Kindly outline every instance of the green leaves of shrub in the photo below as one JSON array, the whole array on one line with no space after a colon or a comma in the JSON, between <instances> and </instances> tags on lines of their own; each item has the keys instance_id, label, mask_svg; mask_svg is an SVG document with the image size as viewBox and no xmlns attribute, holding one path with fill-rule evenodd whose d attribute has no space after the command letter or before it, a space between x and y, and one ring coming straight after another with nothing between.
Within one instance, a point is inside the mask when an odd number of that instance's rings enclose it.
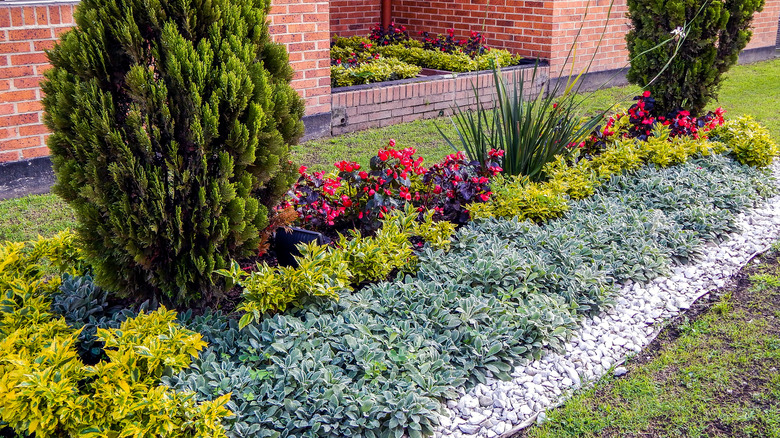
<instances>
[{"instance_id":1,"label":"green leaves of shrub","mask_svg":"<svg viewBox=\"0 0 780 438\"><path fill-rule=\"evenodd\" d=\"M333 87L341 87L410 78L415 77L420 73L421 68L394 58L381 58L370 60L355 66L335 65L331 66L331 82Z\"/></svg>"},{"instance_id":2,"label":"green leaves of shrub","mask_svg":"<svg viewBox=\"0 0 780 438\"><path fill-rule=\"evenodd\" d=\"M295 179L295 170L288 164L289 148L303 133L303 101L289 84L293 75L284 46L271 42L267 20L270 4L267 0L217 0L204 2L84 0L73 15L77 24L47 53L52 66L41 86L44 91L45 121L52 134L48 141L58 182L53 189L75 209L85 257L92 265L96 283L129 298L165 297L179 306L201 298L215 298L225 292L223 282L215 283L214 269L228 268L231 258L249 257L258 250L259 232L268 225L268 210L276 206Z\"/></svg>"},{"instance_id":3,"label":"green leaves of shrub","mask_svg":"<svg viewBox=\"0 0 780 438\"><path fill-rule=\"evenodd\" d=\"M456 388L484 380L488 375L506 379L515 364L541 355L544 349L561 347L580 315L595 313L609 304L614 285L630 280L645 281L665 272L671 263L679 263L694 256L703 241L722 236L733 224L734 213L748 206L767 193L759 182L766 173L717 155L660 170L651 165L633 174L614 176L590 198L572 203L563 217L540 226L529 221L494 219L472 222L454 235L448 252L428 246L418 256L419 272L388 282L380 282L341 296L340 302L312 299L305 308L277 314L238 330L238 322L219 314L181 317L184 326L201 333L210 346L190 368L164 380L170 387L196 391L200 400L210 400L232 391L228 406L237 416L226 423L228 437L294 435L370 437L429 434L435 429L440 401L457 396Z\"/></svg>"},{"instance_id":4,"label":"green leaves of shrub","mask_svg":"<svg viewBox=\"0 0 780 438\"><path fill-rule=\"evenodd\" d=\"M780 153L780 149L772 139L768 129L757 123L750 115L733 120L729 120L723 125L713 130L710 135L712 139L717 139L727 144L734 156L740 163L757 167L765 167L771 164L774 157Z\"/></svg>"},{"instance_id":5,"label":"green leaves of shrub","mask_svg":"<svg viewBox=\"0 0 780 438\"><path fill-rule=\"evenodd\" d=\"M411 271L415 266L415 260L409 239L414 236L423 237L436 247L446 247L454 227L451 223L432 223L432 213L425 214L422 222L417 222L418 212L410 207L405 210L395 210L387 213L382 226L373 237L364 237L355 232L350 236L342 235L334 246L320 246L315 243L300 245L301 256L296 258L298 267L273 267L263 264L251 273L246 273L234 262L231 270L220 270L216 273L229 278L231 283L240 285L244 289L243 300L238 309L247 313L241 318L240 326L244 327L252 320L259 320L266 314L285 310L290 305L299 305L305 300L312 297L325 297L338 300L340 292L352 290L353 285L385 279L394 271Z\"/></svg>"}]
</instances>

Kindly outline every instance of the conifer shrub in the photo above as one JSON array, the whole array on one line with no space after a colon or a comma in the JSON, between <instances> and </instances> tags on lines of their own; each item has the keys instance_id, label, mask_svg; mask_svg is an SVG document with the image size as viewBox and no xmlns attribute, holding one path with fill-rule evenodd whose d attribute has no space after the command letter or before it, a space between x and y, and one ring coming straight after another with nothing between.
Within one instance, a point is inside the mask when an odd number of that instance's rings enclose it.
<instances>
[{"instance_id":1,"label":"conifer shrub","mask_svg":"<svg viewBox=\"0 0 780 438\"><path fill-rule=\"evenodd\" d=\"M628 0L628 14L632 27L626 36L627 45L632 63L627 76L630 82L647 87L655 97L660 115L681 108L687 109L697 116L701 113L709 100L717 96L723 74L737 62L739 53L748 43L752 35L750 27L754 13L763 9L764 0L724 0L720 1L702 0Z\"/></svg>"},{"instance_id":2,"label":"conifer shrub","mask_svg":"<svg viewBox=\"0 0 780 438\"><path fill-rule=\"evenodd\" d=\"M289 84L292 74L285 48L270 41L266 16L270 7L270 0L198 0L183 3L166 0L84 0L74 14L77 27L66 34L48 54L53 68L47 72L43 86L46 123L52 133L49 144L58 181L54 190L76 209L85 255L94 267L95 282L108 289L140 298L155 294L177 304L218 295L222 289L212 271L227 267L230 259L246 256L257 250L260 231L268 224L268 210L275 205L297 177L288 160L289 147L302 134L303 103Z\"/></svg>"}]
</instances>

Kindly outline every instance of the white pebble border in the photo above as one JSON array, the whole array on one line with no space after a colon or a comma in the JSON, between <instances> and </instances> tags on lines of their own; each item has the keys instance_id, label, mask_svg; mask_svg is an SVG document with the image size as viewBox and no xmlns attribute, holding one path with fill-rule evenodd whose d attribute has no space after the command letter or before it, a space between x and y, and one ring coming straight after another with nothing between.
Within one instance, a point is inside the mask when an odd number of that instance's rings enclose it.
<instances>
[{"instance_id":1,"label":"white pebble border","mask_svg":"<svg viewBox=\"0 0 780 438\"><path fill-rule=\"evenodd\" d=\"M506 382L488 378L487 383L478 385L457 401L452 400L447 403L446 410L449 415L442 415L436 437L510 437L535 421L542 422L545 417L544 410L561 404L577 389L597 380L611 370L617 376L627 373L626 368L620 366L628 356L639 352L661 332L664 322L689 308L698 299L711 291L721 287L756 255L768 249L780 236L780 196L775 196L759 206L739 215L737 219L740 231L731 235L729 240L719 245L712 243L703 248L703 254L694 265L674 267L672 278L660 277L648 283L624 285L616 297L614 306L596 317L584 320L562 354L548 353L541 359L516 368L512 374L512 380ZM772 168L773 176L780 181L780 163L776 162Z\"/></svg>"}]
</instances>

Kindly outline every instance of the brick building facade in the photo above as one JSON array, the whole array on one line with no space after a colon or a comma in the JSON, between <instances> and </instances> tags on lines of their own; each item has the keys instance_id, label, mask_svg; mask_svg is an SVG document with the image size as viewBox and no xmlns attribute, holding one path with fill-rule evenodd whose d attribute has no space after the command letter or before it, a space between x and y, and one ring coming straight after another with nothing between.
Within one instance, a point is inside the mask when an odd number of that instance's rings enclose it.
<instances>
[{"instance_id":1,"label":"brick building facade","mask_svg":"<svg viewBox=\"0 0 780 438\"><path fill-rule=\"evenodd\" d=\"M272 0L272 9L269 17L271 34L276 41L287 46L295 76L292 84L306 101L306 124L308 137L345 132L332 126L332 119L345 110L341 105L352 98L332 93L329 76L329 44L332 33L346 36L367 34L373 25L381 20L384 7L396 23L406 25L413 35L420 31L443 33L449 28L454 28L457 36L466 36L472 30L482 30L491 46L505 48L517 53L550 60L549 76L560 76L560 68L579 27L583 26L577 49L577 70L589 60L606 25L606 31L591 72L613 72L628 65L624 37L628 27L625 0L616 0L611 9L609 0L284 0ZM52 46L60 34L73 26L73 11L78 3L59 0L0 2L0 164L49 155L45 143L47 132L42 123L41 93L38 83L48 66L44 50ZM780 0L766 0L766 7L754 20L754 36L742 58L749 60L765 59L774 56L780 12ZM384 121L378 114L371 117L379 126L412 118L406 113L396 118L391 110ZM441 111L414 110L414 114L428 117ZM437 89L438 85L403 87L398 89Z\"/></svg>"}]
</instances>

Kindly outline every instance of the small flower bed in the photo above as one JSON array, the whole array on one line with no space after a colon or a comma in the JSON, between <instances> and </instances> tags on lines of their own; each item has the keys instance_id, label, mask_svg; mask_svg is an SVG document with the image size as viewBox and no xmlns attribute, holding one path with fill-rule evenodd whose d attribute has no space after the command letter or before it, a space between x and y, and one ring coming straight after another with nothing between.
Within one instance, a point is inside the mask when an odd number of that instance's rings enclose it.
<instances>
[{"instance_id":1,"label":"small flower bed","mask_svg":"<svg viewBox=\"0 0 780 438\"><path fill-rule=\"evenodd\" d=\"M479 162L469 162L462 152L447 156L443 161L428 168L423 167L423 157L416 156L416 150L412 148L396 150L394 141L390 140L388 148L379 150L376 156L372 158L368 169L362 169L358 163L345 161L334 164L339 173L327 175L323 172L308 174L304 166L299 169L301 176L291 191L291 200L280 208L293 207L298 213L300 226L327 233L331 230L341 231L355 229L368 236L379 228L380 222L388 212L411 205L419 212L434 211L434 220L447 220L461 226L469 221L468 204L487 202L491 194L489 183L491 178L501 171L500 162L503 151L491 151L484 167Z\"/></svg>"},{"instance_id":2,"label":"small flower bed","mask_svg":"<svg viewBox=\"0 0 780 438\"><path fill-rule=\"evenodd\" d=\"M665 115L658 115L656 110L655 101L648 90L641 95L634 98L636 102L626 111L619 111L608 119L603 128L599 127L592 133L590 137L578 145L581 149L581 155L592 156L599 154L609 142L619 138L645 140L654 135L654 129L660 126L669 127L669 138L682 137L689 137L694 139L707 138L709 132L725 123L724 116L725 112L722 108L718 108L713 112L709 112L700 118L692 117L689 111L680 109Z\"/></svg>"},{"instance_id":3,"label":"small flower bed","mask_svg":"<svg viewBox=\"0 0 780 438\"><path fill-rule=\"evenodd\" d=\"M377 24L368 37L334 38L331 49L331 70L332 86L338 87L414 77L424 68L460 72L464 72L488 69L493 66L500 67L517 65L523 57L516 56L505 50L487 47L483 36L478 32L472 32L467 39L455 39L454 29L449 29L447 35L431 36L427 33L421 33L421 41L410 39L405 27L392 25L385 29Z\"/></svg>"}]
</instances>

